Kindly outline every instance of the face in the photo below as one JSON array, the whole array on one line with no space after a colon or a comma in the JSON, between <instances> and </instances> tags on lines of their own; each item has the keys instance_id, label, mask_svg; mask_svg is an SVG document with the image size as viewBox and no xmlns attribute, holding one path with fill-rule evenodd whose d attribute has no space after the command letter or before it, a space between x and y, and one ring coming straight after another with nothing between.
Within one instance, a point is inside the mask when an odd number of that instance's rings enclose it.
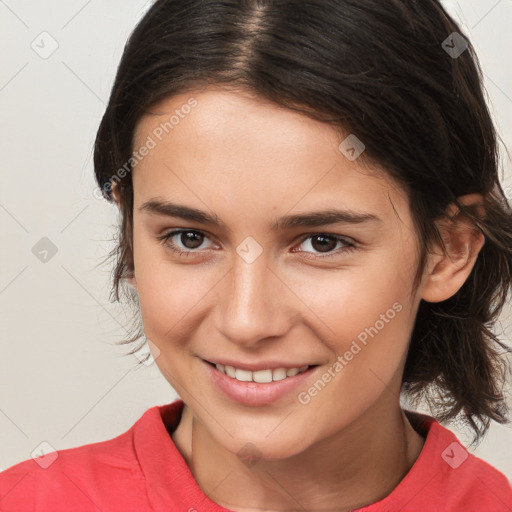
<instances>
[{"instance_id":1,"label":"face","mask_svg":"<svg viewBox=\"0 0 512 512\"><path fill-rule=\"evenodd\" d=\"M360 159L351 160L338 148L342 140L333 127L240 92L211 88L166 99L138 124L133 149L149 148L133 170L134 204L133 220L135 279L146 337L156 346L156 365L217 443L234 454L250 441L265 458L283 458L304 451L315 443L343 430L380 402L399 392L401 373L420 297L411 293L417 258L417 241L406 193L379 169L364 167ZM241 382L223 374L206 361L230 363L237 368L264 370L257 375L235 370L237 378L278 379L270 383ZM268 372L272 369L305 367L309 369L280 381L284 371Z\"/></svg>"}]
</instances>

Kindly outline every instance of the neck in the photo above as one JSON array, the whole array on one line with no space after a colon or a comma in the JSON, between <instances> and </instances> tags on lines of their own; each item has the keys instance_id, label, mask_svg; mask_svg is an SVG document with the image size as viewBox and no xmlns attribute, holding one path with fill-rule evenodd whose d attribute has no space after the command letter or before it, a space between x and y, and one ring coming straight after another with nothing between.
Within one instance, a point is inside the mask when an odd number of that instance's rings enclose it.
<instances>
[{"instance_id":1,"label":"neck","mask_svg":"<svg viewBox=\"0 0 512 512\"><path fill-rule=\"evenodd\" d=\"M347 511L376 502L388 495L398 484L407 473L420 453L424 440L412 427L397 403L391 404L381 400L341 431L321 440L302 452L286 459L274 460L261 459L252 463L240 460L236 455L226 450L211 437L205 427L193 417L192 411L186 405L180 423L172 438L185 459L199 485L211 500L226 508L242 512L254 512L263 510L322 509Z\"/></svg>"}]
</instances>

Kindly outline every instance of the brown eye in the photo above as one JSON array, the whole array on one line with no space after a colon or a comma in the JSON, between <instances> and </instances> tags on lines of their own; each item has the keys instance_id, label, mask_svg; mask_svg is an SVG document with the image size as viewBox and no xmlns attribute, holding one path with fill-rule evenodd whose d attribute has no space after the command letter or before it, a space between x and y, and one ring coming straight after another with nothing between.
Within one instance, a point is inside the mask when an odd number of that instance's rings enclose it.
<instances>
[{"instance_id":1,"label":"brown eye","mask_svg":"<svg viewBox=\"0 0 512 512\"><path fill-rule=\"evenodd\" d=\"M309 235L302 242L299 247L303 247L298 251L304 253L309 257L314 257L321 258L323 253L327 257L336 255L340 253L344 253L355 249L355 244L348 241L337 235L325 234L320 234Z\"/></svg>"},{"instance_id":2,"label":"brown eye","mask_svg":"<svg viewBox=\"0 0 512 512\"><path fill-rule=\"evenodd\" d=\"M209 238L202 232L194 230L176 230L157 238L164 244L164 246L176 253L184 255L192 254L203 252L203 250L212 248L212 246L203 247L205 241L209 241Z\"/></svg>"},{"instance_id":3,"label":"brown eye","mask_svg":"<svg viewBox=\"0 0 512 512\"><path fill-rule=\"evenodd\" d=\"M185 248L190 249L195 249L201 246L204 240L204 234L193 231L182 231L179 239Z\"/></svg>"},{"instance_id":4,"label":"brown eye","mask_svg":"<svg viewBox=\"0 0 512 512\"><path fill-rule=\"evenodd\" d=\"M332 237L321 235L316 236L312 237L311 246L316 250L320 252L328 252L334 249L337 244L337 240Z\"/></svg>"}]
</instances>

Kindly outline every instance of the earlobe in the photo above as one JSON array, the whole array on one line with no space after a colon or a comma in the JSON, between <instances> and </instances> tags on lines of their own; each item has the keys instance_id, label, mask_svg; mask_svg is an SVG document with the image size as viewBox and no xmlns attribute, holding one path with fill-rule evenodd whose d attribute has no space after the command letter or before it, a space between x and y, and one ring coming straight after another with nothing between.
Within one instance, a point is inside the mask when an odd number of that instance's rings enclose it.
<instances>
[{"instance_id":1,"label":"earlobe","mask_svg":"<svg viewBox=\"0 0 512 512\"><path fill-rule=\"evenodd\" d=\"M134 275L131 277L126 278L126 282L127 282L129 287L135 289L136 291L137 287L136 278Z\"/></svg>"},{"instance_id":2,"label":"earlobe","mask_svg":"<svg viewBox=\"0 0 512 512\"><path fill-rule=\"evenodd\" d=\"M114 182L114 183L111 190L112 194L112 196L119 207L120 203L120 194L117 182Z\"/></svg>"},{"instance_id":3,"label":"earlobe","mask_svg":"<svg viewBox=\"0 0 512 512\"><path fill-rule=\"evenodd\" d=\"M435 253L429 255L426 273L423 280L421 298L428 302L441 302L453 296L462 286L469 276L476 262L479 253L485 242L485 236L465 216L459 213L456 204L451 204L446 211L448 219L443 218L437 224L447 250L447 255L443 254L441 247L437 247ZM484 201L480 194L472 194L458 198L463 204L480 204ZM481 205L478 209L480 215L484 215Z\"/></svg>"}]
</instances>

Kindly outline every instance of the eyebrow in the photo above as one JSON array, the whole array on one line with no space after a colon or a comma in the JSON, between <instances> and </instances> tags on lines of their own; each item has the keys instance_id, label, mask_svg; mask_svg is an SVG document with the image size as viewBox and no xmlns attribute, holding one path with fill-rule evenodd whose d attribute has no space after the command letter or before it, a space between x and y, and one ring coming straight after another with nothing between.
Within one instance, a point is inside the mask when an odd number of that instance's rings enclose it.
<instances>
[{"instance_id":1,"label":"eyebrow","mask_svg":"<svg viewBox=\"0 0 512 512\"><path fill-rule=\"evenodd\" d=\"M381 223L383 220L373 213L349 210L327 209L326 210L296 214L283 216L271 225L270 230L275 231L283 231L287 229L298 227L313 227L339 223L350 224L375 223ZM153 199L146 202L139 208L139 211L167 217L175 217L221 228L229 232L233 231L215 214L210 214L201 210L170 202Z\"/></svg>"}]
</instances>

